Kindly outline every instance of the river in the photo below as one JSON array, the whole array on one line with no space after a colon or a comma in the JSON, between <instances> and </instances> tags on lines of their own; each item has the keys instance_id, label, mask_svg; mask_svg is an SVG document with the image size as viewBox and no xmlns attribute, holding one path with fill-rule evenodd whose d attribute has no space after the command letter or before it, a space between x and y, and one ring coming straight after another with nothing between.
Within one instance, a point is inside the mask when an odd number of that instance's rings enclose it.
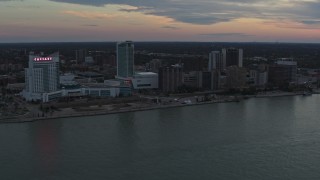
<instances>
[{"instance_id":1,"label":"river","mask_svg":"<svg viewBox=\"0 0 320 180\"><path fill-rule=\"evenodd\" d=\"M202 179L308 179L320 179L320 95L304 96L251 99L236 103L213 104L147 111L89 117L83 117L60 119L17 124L0 124L0 175L3 180L14 180L18 179L31 180L108 180L141 180Z\"/></svg>"}]
</instances>

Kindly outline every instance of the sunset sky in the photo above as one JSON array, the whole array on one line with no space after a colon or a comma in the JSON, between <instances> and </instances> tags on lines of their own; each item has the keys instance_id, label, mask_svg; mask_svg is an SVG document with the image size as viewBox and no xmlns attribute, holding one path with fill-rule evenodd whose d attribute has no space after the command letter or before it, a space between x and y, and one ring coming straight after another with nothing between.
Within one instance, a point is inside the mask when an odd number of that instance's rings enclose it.
<instances>
[{"instance_id":1,"label":"sunset sky","mask_svg":"<svg viewBox=\"0 0 320 180\"><path fill-rule=\"evenodd\" d=\"M204 41L209 42L213 41L240 42L305 42L320 43L320 0L0 0L0 42L55 42L102 41L120 41L124 40L143 41Z\"/></svg>"}]
</instances>

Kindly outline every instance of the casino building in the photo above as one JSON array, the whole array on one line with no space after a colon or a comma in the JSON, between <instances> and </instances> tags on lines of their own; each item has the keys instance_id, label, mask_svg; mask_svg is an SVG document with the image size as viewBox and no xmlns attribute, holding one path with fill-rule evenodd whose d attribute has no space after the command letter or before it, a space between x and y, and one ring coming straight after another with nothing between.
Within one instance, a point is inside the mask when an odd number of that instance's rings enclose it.
<instances>
[{"instance_id":1,"label":"casino building","mask_svg":"<svg viewBox=\"0 0 320 180\"><path fill-rule=\"evenodd\" d=\"M55 53L48 56L40 55L36 55L32 53L29 56L29 66L25 70L25 88L20 94L28 101L40 101L45 103L56 100L62 97L79 97L84 96L105 98L106 97L111 97L126 96L131 95L131 87L123 84L111 84L107 82L105 83L77 83L74 81L75 75L60 75L59 68L59 53Z\"/></svg>"},{"instance_id":2,"label":"casino building","mask_svg":"<svg viewBox=\"0 0 320 180\"><path fill-rule=\"evenodd\" d=\"M25 68L25 88L22 94L24 98L28 101L35 101L43 99L43 94L47 93L51 93L59 90L60 85L59 82L59 53L55 53L48 56L44 56L43 54L39 55L35 55L35 54L31 52L29 58L28 68Z\"/></svg>"}]
</instances>

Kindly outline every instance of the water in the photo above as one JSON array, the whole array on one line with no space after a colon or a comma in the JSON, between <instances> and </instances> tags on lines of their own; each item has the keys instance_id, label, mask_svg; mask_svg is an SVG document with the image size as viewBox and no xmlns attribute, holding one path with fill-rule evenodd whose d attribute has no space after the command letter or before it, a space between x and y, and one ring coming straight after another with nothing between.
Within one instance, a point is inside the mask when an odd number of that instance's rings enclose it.
<instances>
[{"instance_id":1,"label":"water","mask_svg":"<svg viewBox=\"0 0 320 180\"><path fill-rule=\"evenodd\" d=\"M20 124L0 124L0 179L7 180L23 179L28 180L51 180L124 179L151 180L192 179L320 179L320 121L319 116L320 94L306 97L299 96L263 99L251 99L238 103L215 104L169 109L91 117L71 118Z\"/></svg>"}]
</instances>

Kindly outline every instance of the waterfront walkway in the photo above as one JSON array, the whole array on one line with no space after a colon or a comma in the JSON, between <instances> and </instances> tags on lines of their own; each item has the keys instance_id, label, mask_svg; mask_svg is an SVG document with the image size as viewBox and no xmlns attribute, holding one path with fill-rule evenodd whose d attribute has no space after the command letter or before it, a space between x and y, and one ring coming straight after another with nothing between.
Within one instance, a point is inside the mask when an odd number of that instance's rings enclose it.
<instances>
[{"instance_id":1,"label":"waterfront walkway","mask_svg":"<svg viewBox=\"0 0 320 180\"><path fill-rule=\"evenodd\" d=\"M303 95L302 91L298 93L284 92L279 93L269 93L256 95L244 96L228 96L228 98L222 98L214 100L207 101L201 102L197 102L193 100L191 103L186 103L179 101L166 104L146 103L130 103L126 104L127 106L112 105L96 106L92 107L72 108L64 108L59 111L52 113L47 113L40 117L36 116L30 117L30 114L22 115L14 117L8 118L4 118L0 119L0 123L19 123L32 122L36 121L45 120L65 118L75 117L92 116L112 114L131 112L140 111L145 111L157 109L173 108L180 107L196 105L203 105L208 104L219 103L238 102L244 99L251 98L265 98L286 96L290 96ZM184 98L188 100L188 97ZM190 98L194 97L189 97Z\"/></svg>"}]
</instances>

